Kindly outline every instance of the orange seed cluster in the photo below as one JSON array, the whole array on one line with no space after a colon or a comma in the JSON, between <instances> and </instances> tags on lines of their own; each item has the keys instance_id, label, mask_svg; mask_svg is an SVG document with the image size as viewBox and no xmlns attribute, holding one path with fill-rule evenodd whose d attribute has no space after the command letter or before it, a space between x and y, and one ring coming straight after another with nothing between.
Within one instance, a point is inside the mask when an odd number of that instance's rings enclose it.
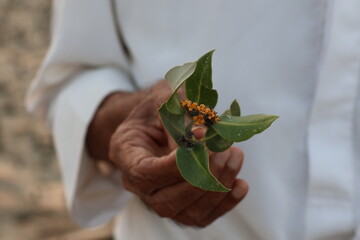
<instances>
[{"instance_id":1,"label":"orange seed cluster","mask_svg":"<svg viewBox=\"0 0 360 240\"><path fill-rule=\"evenodd\" d=\"M193 102L189 100L183 100L185 101L181 101L181 105L189 114L193 119L195 123L196 127L202 124L208 127L215 123L219 121L219 119L216 112L203 104L198 105L196 102Z\"/></svg>"}]
</instances>

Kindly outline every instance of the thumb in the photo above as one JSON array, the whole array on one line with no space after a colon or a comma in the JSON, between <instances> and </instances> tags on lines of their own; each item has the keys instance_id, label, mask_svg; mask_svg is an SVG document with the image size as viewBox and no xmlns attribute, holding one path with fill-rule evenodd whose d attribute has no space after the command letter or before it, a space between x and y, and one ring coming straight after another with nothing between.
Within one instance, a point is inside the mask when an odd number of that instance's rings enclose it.
<instances>
[{"instance_id":1,"label":"thumb","mask_svg":"<svg viewBox=\"0 0 360 240\"><path fill-rule=\"evenodd\" d=\"M200 139L205 137L206 133L206 128L204 127L197 127L199 128L195 128L193 131L194 136L196 139Z\"/></svg>"}]
</instances>

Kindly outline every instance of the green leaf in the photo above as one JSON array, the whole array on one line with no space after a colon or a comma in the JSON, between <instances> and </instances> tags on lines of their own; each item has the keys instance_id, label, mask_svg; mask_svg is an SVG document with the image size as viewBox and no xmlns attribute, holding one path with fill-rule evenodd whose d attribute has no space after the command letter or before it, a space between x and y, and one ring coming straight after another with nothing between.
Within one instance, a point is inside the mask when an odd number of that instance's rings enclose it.
<instances>
[{"instance_id":1,"label":"green leaf","mask_svg":"<svg viewBox=\"0 0 360 240\"><path fill-rule=\"evenodd\" d=\"M195 62L190 62L184 64L180 66L176 66L168 71L165 75L165 79L169 84L171 88L173 93L180 87L182 83L186 80L194 73L197 63Z\"/></svg>"},{"instance_id":2,"label":"green leaf","mask_svg":"<svg viewBox=\"0 0 360 240\"><path fill-rule=\"evenodd\" d=\"M175 93L166 101L166 105L167 109L170 113L177 114L184 114L184 111L180 104L180 101L177 93Z\"/></svg>"},{"instance_id":3,"label":"green leaf","mask_svg":"<svg viewBox=\"0 0 360 240\"><path fill-rule=\"evenodd\" d=\"M244 141L250 138L256 134L258 134L262 132L270 126L278 117L278 116L273 115L257 114L254 115L242 116L221 116L220 121L212 126L217 133L222 137L229 141L238 142Z\"/></svg>"},{"instance_id":4,"label":"green leaf","mask_svg":"<svg viewBox=\"0 0 360 240\"><path fill-rule=\"evenodd\" d=\"M212 88L212 66L211 68L212 57L214 50L207 53L203 56L197 61L196 68L192 75L186 80L186 94L188 99L194 102L215 108L214 101L216 105L217 100L217 93L215 97L215 94L211 91L207 91ZM216 100L214 99L212 98L216 98Z\"/></svg>"},{"instance_id":5,"label":"green leaf","mask_svg":"<svg viewBox=\"0 0 360 240\"><path fill-rule=\"evenodd\" d=\"M222 152L226 150L230 147L232 146L233 142L231 141L229 141L221 137L213 128L214 127L209 127L206 133L205 140L206 138L206 147L213 152Z\"/></svg>"},{"instance_id":6,"label":"green leaf","mask_svg":"<svg viewBox=\"0 0 360 240\"><path fill-rule=\"evenodd\" d=\"M201 93L200 98L198 102L199 103L201 103L213 109L216 105L218 100L218 94L216 90L212 89L202 86L201 87Z\"/></svg>"},{"instance_id":7,"label":"green leaf","mask_svg":"<svg viewBox=\"0 0 360 240\"><path fill-rule=\"evenodd\" d=\"M230 115L231 115L231 113L230 109L226 109L228 110L225 110L223 114L221 114L221 116Z\"/></svg>"},{"instance_id":8,"label":"green leaf","mask_svg":"<svg viewBox=\"0 0 360 240\"><path fill-rule=\"evenodd\" d=\"M162 121L164 125L169 133L173 138L178 145L182 144L181 143L180 140L185 134L185 124L184 122L185 118L185 114L173 114L169 112L166 106L166 102L160 107L159 111Z\"/></svg>"},{"instance_id":9,"label":"green leaf","mask_svg":"<svg viewBox=\"0 0 360 240\"><path fill-rule=\"evenodd\" d=\"M226 150L232 146L233 142L225 139L218 134L214 129L215 128L211 127L207 130L205 140L206 138L206 145L208 149L214 152L222 152ZM230 109L228 109L220 116L229 115L236 116L240 116L241 113L239 104L238 104L237 100L234 100L231 105Z\"/></svg>"},{"instance_id":10,"label":"green leaf","mask_svg":"<svg viewBox=\"0 0 360 240\"><path fill-rule=\"evenodd\" d=\"M207 152L203 144L195 144L194 148L190 148L178 147L176 154L176 159L178 168L181 174L187 182L194 186L208 191L212 191L227 192L231 190L222 185L211 173L209 167L209 157Z\"/></svg>"},{"instance_id":11,"label":"green leaf","mask_svg":"<svg viewBox=\"0 0 360 240\"><path fill-rule=\"evenodd\" d=\"M237 101L236 98L232 103L230 107L230 111L232 116L241 116L241 111L240 106Z\"/></svg>"}]
</instances>

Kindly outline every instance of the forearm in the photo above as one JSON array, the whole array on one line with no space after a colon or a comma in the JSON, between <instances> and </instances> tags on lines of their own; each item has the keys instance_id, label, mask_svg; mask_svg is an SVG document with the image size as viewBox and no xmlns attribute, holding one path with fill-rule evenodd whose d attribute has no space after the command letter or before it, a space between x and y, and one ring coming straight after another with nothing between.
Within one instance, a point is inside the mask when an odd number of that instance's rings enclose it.
<instances>
[{"instance_id":1,"label":"forearm","mask_svg":"<svg viewBox=\"0 0 360 240\"><path fill-rule=\"evenodd\" d=\"M134 106L138 104L145 95L145 91L139 91L134 93L124 92L116 92L111 94L105 98L97 110L88 128L86 139L86 145L89 153L92 158L97 159L108 160L109 145L110 139L112 135L116 129L127 116Z\"/></svg>"}]
</instances>

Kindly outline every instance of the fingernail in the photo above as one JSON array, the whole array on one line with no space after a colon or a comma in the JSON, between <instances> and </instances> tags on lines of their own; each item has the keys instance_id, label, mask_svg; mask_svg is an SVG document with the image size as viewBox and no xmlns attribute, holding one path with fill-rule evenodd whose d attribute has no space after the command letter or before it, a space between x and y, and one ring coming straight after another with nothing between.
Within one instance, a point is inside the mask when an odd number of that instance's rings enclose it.
<instances>
[{"instance_id":1,"label":"fingernail","mask_svg":"<svg viewBox=\"0 0 360 240\"><path fill-rule=\"evenodd\" d=\"M237 170L240 166L241 163L239 159L233 156L234 157L230 158L227 164L229 168L233 170Z\"/></svg>"},{"instance_id":2,"label":"fingernail","mask_svg":"<svg viewBox=\"0 0 360 240\"><path fill-rule=\"evenodd\" d=\"M238 185L234 188L233 187L232 193L233 197L237 199L241 199L243 196L244 192L242 187Z\"/></svg>"}]
</instances>

